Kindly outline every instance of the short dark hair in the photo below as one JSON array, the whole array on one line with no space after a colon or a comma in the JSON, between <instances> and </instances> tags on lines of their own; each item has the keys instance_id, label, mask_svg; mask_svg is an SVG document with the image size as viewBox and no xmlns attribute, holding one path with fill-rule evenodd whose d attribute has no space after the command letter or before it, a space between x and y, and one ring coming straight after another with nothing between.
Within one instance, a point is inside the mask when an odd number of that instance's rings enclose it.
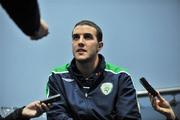
<instances>
[{"instance_id":1,"label":"short dark hair","mask_svg":"<svg viewBox=\"0 0 180 120\"><path fill-rule=\"evenodd\" d=\"M78 26L79 25L87 25L92 27L96 29L96 35L98 42L101 42L103 37L103 34L101 29L98 25L93 22L89 20L83 20L75 24L74 28Z\"/></svg>"}]
</instances>

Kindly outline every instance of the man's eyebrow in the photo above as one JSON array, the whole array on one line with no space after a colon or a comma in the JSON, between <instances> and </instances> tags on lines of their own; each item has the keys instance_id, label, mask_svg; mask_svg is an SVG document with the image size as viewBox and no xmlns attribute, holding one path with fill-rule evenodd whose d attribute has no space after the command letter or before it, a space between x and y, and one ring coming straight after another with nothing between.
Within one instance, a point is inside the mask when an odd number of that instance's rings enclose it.
<instances>
[{"instance_id":1,"label":"man's eyebrow","mask_svg":"<svg viewBox=\"0 0 180 120\"><path fill-rule=\"evenodd\" d=\"M80 34L74 33L71 35L78 35Z\"/></svg>"},{"instance_id":2,"label":"man's eyebrow","mask_svg":"<svg viewBox=\"0 0 180 120\"><path fill-rule=\"evenodd\" d=\"M83 33L86 35L92 35L92 33Z\"/></svg>"},{"instance_id":3,"label":"man's eyebrow","mask_svg":"<svg viewBox=\"0 0 180 120\"><path fill-rule=\"evenodd\" d=\"M80 34L75 34L77 33L73 34L71 35L73 36L78 36Z\"/></svg>"},{"instance_id":4,"label":"man's eyebrow","mask_svg":"<svg viewBox=\"0 0 180 120\"><path fill-rule=\"evenodd\" d=\"M93 36L93 34L91 33L83 33L83 37L84 35L87 36ZM72 37L80 36L80 34L78 33L74 33L73 32Z\"/></svg>"}]
</instances>

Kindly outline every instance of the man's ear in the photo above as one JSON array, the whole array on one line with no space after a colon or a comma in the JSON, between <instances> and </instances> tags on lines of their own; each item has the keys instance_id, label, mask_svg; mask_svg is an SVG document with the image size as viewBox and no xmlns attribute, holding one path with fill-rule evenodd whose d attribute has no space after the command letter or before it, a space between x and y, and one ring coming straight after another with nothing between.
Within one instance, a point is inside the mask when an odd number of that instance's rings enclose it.
<instances>
[{"instance_id":1,"label":"man's ear","mask_svg":"<svg viewBox=\"0 0 180 120\"><path fill-rule=\"evenodd\" d=\"M98 43L98 51L100 51L101 50L103 46L103 42L102 41Z\"/></svg>"}]
</instances>

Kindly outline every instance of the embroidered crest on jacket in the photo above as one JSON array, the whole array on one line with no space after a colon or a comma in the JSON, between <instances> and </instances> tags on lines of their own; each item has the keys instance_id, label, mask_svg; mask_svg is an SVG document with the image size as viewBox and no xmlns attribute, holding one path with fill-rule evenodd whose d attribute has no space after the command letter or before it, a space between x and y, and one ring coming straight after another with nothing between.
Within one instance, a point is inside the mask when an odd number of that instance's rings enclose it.
<instances>
[{"instance_id":1,"label":"embroidered crest on jacket","mask_svg":"<svg viewBox=\"0 0 180 120\"><path fill-rule=\"evenodd\" d=\"M105 95L106 95L110 94L113 88L113 84L108 82L107 83L103 83L100 88L101 88L102 93Z\"/></svg>"}]
</instances>

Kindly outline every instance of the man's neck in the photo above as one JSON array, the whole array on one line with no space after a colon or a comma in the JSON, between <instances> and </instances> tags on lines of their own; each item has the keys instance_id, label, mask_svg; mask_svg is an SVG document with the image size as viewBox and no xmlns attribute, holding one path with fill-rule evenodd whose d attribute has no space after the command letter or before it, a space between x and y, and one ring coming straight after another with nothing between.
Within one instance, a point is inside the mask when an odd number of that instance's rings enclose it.
<instances>
[{"instance_id":1,"label":"man's neck","mask_svg":"<svg viewBox=\"0 0 180 120\"><path fill-rule=\"evenodd\" d=\"M90 60L87 62L82 62L84 63L76 61L76 65L78 69L83 75L84 77L88 77L92 72L93 74L93 72L96 68L97 67L99 62L99 59L98 54L94 59Z\"/></svg>"}]
</instances>

